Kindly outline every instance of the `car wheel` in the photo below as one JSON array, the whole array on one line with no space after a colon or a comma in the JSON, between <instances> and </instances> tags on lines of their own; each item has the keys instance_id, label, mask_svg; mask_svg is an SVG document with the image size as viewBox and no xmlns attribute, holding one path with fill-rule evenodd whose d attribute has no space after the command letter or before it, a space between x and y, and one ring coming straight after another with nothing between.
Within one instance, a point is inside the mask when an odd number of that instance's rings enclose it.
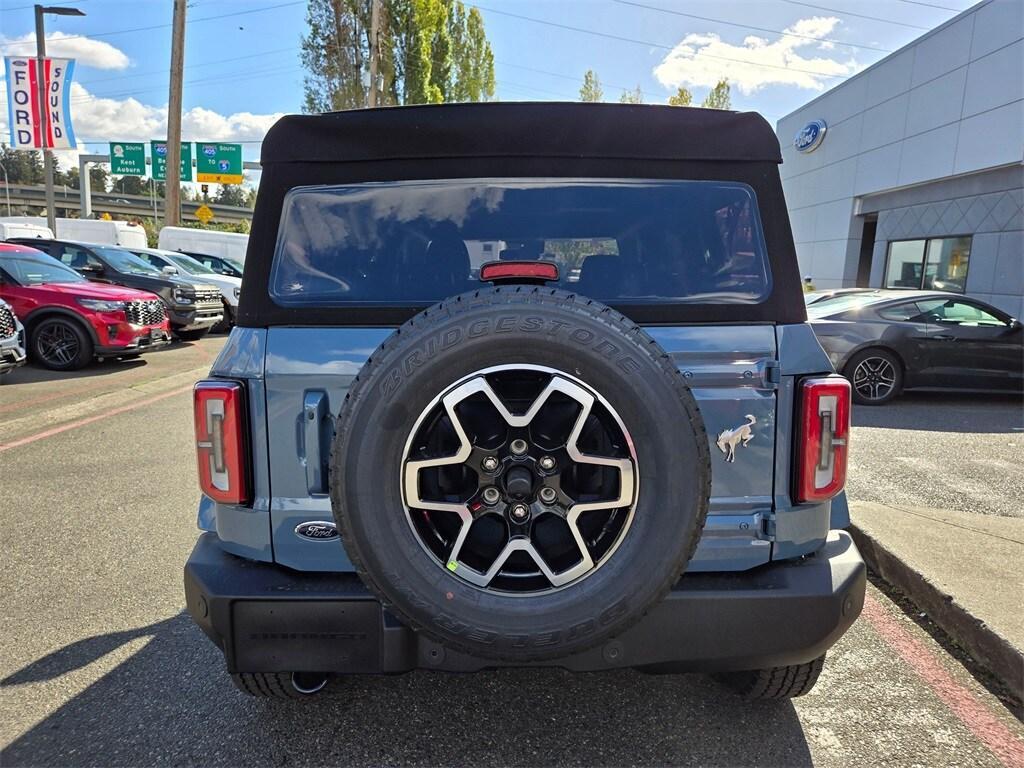
<instances>
[{"instance_id":1,"label":"car wheel","mask_svg":"<svg viewBox=\"0 0 1024 768\"><path fill-rule=\"evenodd\" d=\"M223 306L223 317L221 321L212 327L211 332L216 333L224 333L229 332L233 325L233 321L231 309L227 302L222 300Z\"/></svg>"},{"instance_id":2,"label":"car wheel","mask_svg":"<svg viewBox=\"0 0 1024 768\"><path fill-rule=\"evenodd\" d=\"M901 392L903 381L903 370L901 361L893 354L883 349L868 349L855 354L844 368L844 375L851 381L853 401L863 405L881 405L889 402Z\"/></svg>"},{"instance_id":3,"label":"car wheel","mask_svg":"<svg viewBox=\"0 0 1024 768\"><path fill-rule=\"evenodd\" d=\"M205 337L210 331L209 327L201 329L184 331L175 331L174 334L177 338L183 341L197 341Z\"/></svg>"},{"instance_id":4,"label":"car wheel","mask_svg":"<svg viewBox=\"0 0 1024 768\"><path fill-rule=\"evenodd\" d=\"M773 700L794 698L808 693L816 683L824 664L825 656L824 655L808 663L756 670L720 674L716 678L747 700Z\"/></svg>"},{"instance_id":5,"label":"car wheel","mask_svg":"<svg viewBox=\"0 0 1024 768\"><path fill-rule=\"evenodd\" d=\"M637 325L602 304L560 291L522 287L484 290L445 301L407 322L374 352L351 387L339 415L330 468L331 503L346 550L366 584L392 612L445 645L479 657L522 662L561 657L600 644L640 619L676 583L696 548L707 512L711 470L706 432L695 399L668 354Z\"/></svg>"},{"instance_id":6,"label":"car wheel","mask_svg":"<svg viewBox=\"0 0 1024 768\"><path fill-rule=\"evenodd\" d=\"M60 318L50 318L43 320L33 327L31 341L31 347L35 360L48 369L60 371L78 370L88 364L93 356L93 345L91 340L79 324L71 320Z\"/></svg>"},{"instance_id":7,"label":"car wheel","mask_svg":"<svg viewBox=\"0 0 1024 768\"><path fill-rule=\"evenodd\" d=\"M320 673L237 673L231 675L233 682L239 690L251 696L263 698L290 699L288 700L306 699L322 691L327 682L327 676Z\"/></svg>"}]
</instances>

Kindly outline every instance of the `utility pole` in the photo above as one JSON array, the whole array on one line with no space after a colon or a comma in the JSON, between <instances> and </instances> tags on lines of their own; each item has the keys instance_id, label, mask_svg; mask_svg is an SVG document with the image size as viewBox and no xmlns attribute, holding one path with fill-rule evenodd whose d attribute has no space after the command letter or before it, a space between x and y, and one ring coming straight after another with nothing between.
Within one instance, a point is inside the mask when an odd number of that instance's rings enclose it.
<instances>
[{"instance_id":1,"label":"utility pole","mask_svg":"<svg viewBox=\"0 0 1024 768\"><path fill-rule=\"evenodd\" d=\"M186 0L174 0L168 117L168 125L165 191L165 225L176 226L180 223L180 168L181 144L182 91L186 5Z\"/></svg>"},{"instance_id":2,"label":"utility pole","mask_svg":"<svg viewBox=\"0 0 1024 768\"><path fill-rule=\"evenodd\" d=\"M49 122L50 110L48 102L47 85L44 60L46 56L44 21L44 14L76 16L85 16L79 9L60 6L48 7L37 4L34 7L35 19L37 80L38 84L37 95L39 104L40 136L43 149L47 215L48 227L55 233L55 198L53 178L53 156L48 146L49 138Z\"/></svg>"},{"instance_id":3,"label":"utility pole","mask_svg":"<svg viewBox=\"0 0 1024 768\"><path fill-rule=\"evenodd\" d=\"M368 107L372 108L377 106L378 70L379 48L379 25L380 7L379 0L372 0L371 7L371 20L370 39L369 84L367 102Z\"/></svg>"}]
</instances>

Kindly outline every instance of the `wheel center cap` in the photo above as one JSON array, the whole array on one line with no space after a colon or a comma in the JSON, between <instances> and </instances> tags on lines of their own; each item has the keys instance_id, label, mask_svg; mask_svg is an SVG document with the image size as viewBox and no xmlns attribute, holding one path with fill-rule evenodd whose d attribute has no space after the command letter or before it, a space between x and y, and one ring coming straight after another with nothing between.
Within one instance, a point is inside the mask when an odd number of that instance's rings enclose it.
<instances>
[{"instance_id":1,"label":"wheel center cap","mask_svg":"<svg viewBox=\"0 0 1024 768\"><path fill-rule=\"evenodd\" d=\"M505 488L508 495L513 499L520 500L528 498L532 495L534 478L532 472L525 467L518 466L512 468L507 472L505 480Z\"/></svg>"}]
</instances>

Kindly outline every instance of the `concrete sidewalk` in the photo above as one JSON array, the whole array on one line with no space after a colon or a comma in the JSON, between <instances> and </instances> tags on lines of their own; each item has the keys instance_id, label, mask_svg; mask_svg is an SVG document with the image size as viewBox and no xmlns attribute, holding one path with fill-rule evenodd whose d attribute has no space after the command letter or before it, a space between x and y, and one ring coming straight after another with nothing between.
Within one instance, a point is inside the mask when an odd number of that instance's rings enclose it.
<instances>
[{"instance_id":1,"label":"concrete sidewalk","mask_svg":"<svg viewBox=\"0 0 1024 768\"><path fill-rule=\"evenodd\" d=\"M850 501L851 531L870 568L910 597L938 625L1005 684L1019 698L1024 698L1024 518L1013 518L946 510Z\"/></svg>"}]
</instances>

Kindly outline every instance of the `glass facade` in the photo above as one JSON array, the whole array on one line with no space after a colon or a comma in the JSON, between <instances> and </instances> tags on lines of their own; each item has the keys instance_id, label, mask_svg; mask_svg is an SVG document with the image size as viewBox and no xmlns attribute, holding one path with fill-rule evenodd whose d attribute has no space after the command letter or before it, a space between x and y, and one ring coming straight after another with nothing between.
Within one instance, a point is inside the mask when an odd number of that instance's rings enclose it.
<instances>
[{"instance_id":1,"label":"glass facade","mask_svg":"<svg viewBox=\"0 0 1024 768\"><path fill-rule=\"evenodd\" d=\"M890 242L885 276L885 287L950 291L963 293L965 290L972 238L968 236L900 241Z\"/></svg>"}]
</instances>

